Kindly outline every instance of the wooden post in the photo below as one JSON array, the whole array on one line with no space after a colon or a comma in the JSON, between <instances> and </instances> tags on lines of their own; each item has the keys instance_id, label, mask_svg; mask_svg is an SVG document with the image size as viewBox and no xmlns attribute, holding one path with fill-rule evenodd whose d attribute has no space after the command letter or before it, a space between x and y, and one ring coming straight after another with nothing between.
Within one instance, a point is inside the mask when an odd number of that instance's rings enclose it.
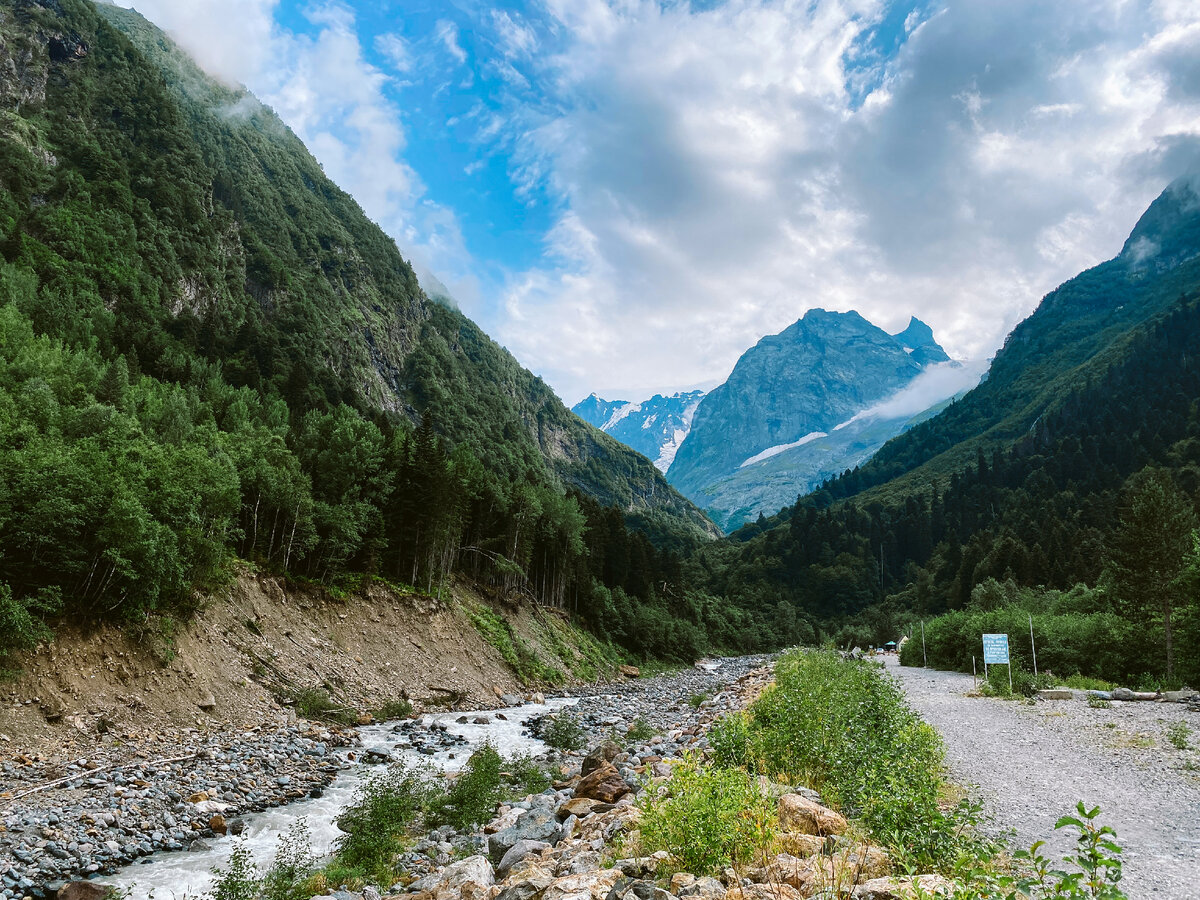
<instances>
[{"instance_id":1,"label":"wooden post","mask_svg":"<svg viewBox=\"0 0 1200 900\"><path fill-rule=\"evenodd\" d=\"M1035 679L1037 678L1038 672L1033 626L1032 616L1031 612L1029 615L1031 641L1031 645L1033 664Z\"/></svg>"},{"instance_id":2,"label":"wooden post","mask_svg":"<svg viewBox=\"0 0 1200 900\"><path fill-rule=\"evenodd\" d=\"M924 624L922 619L921 624L922 641L923 655L923 663L925 668L928 668L927 655L925 641L925 637Z\"/></svg>"}]
</instances>

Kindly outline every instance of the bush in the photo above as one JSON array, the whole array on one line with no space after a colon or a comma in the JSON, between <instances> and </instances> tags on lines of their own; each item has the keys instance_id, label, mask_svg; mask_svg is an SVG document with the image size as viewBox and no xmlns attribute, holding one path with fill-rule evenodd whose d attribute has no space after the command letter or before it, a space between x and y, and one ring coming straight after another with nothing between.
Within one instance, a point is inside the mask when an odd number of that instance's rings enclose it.
<instances>
[{"instance_id":1,"label":"bush","mask_svg":"<svg viewBox=\"0 0 1200 900\"><path fill-rule=\"evenodd\" d=\"M1191 735L1191 729L1186 723L1180 720L1173 723L1167 727L1166 734L1169 741L1176 749L1185 750L1189 749L1189 739Z\"/></svg>"},{"instance_id":2,"label":"bush","mask_svg":"<svg viewBox=\"0 0 1200 900\"><path fill-rule=\"evenodd\" d=\"M306 819L302 817L291 825L286 834L280 839L272 865L263 877L261 883L261 896L266 900L306 900L313 895L307 884L317 870L317 859L313 852Z\"/></svg>"},{"instance_id":3,"label":"bush","mask_svg":"<svg viewBox=\"0 0 1200 900\"><path fill-rule=\"evenodd\" d=\"M564 711L552 717L542 730L542 740L551 747L561 750L578 750L583 748L587 740L581 723L577 716L572 713Z\"/></svg>"},{"instance_id":4,"label":"bush","mask_svg":"<svg viewBox=\"0 0 1200 900\"><path fill-rule=\"evenodd\" d=\"M298 715L314 720L326 721L345 725L354 724L357 720L356 711L334 701L326 691L320 688L305 688L294 693L289 699Z\"/></svg>"},{"instance_id":5,"label":"bush","mask_svg":"<svg viewBox=\"0 0 1200 900\"><path fill-rule=\"evenodd\" d=\"M375 880L381 884L388 884L392 860L403 849L405 831L415 821L427 802L429 788L422 777L402 764L396 764L383 773L366 782L358 789L352 803L337 819L337 827L344 832L335 845L334 863L344 869Z\"/></svg>"},{"instance_id":6,"label":"bush","mask_svg":"<svg viewBox=\"0 0 1200 900\"><path fill-rule=\"evenodd\" d=\"M711 739L718 759L727 765L750 765L751 770L817 789L827 801L860 818L878 841L919 866L946 866L967 846L966 827L975 816L967 806L949 814L939 807L943 749L936 732L912 712L898 686L872 662L843 659L834 652L791 651L776 665L776 682L751 705L744 721L728 716Z\"/></svg>"},{"instance_id":7,"label":"bush","mask_svg":"<svg viewBox=\"0 0 1200 900\"><path fill-rule=\"evenodd\" d=\"M406 718L412 715L413 705L409 701L402 699L397 699L385 703L371 712L374 718L380 721L386 721Z\"/></svg>"},{"instance_id":8,"label":"bush","mask_svg":"<svg viewBox=\"0 0 1200 900\"><path fill-rule=\"evenodd\" d=\"M520 797L543 792L552 785L552 777L545 767L528 755L518 755L508 761L505 767L508 771L509 779L515 793Z\"/></svg>"},{"instance_id":9,"label":"bush","mask_svg":"<svg viewBox=\"0 0 1200 900\"><path fill-rule=\"evenodd\" d=\"M656 729L650 725L643 716L638 716L628 731L626 736L628 741L638 743L647 741L653 737L658 733Z\"/></svg>"},{"instance_id":10,"label":"bush","mask_svg":"<svg viewBox=\"0 0 1200 900\"><path fill-rule=\"evenodd\" d=\"M206 895L209 900L255 900L259 897L261 884L251 852L244 842L238 841L231 852L226 868L215 867L212 871L216 879Z\"/></svg>"},{"instance_id":11,"label":"bush","mask_svg":"<svg viewBox=\"0 0 1200 900\"><path fill-rule=\"evenodd\" d=\"M715 874L731 864L743 865L758 861L765 856L775 837L776 812L774 802L762 792L755 777L740 769L704 768L698 755L690 754L674 770L661 795L653 798L650 791L644 792L639 823L642 841L646 852L667 851L676 870L698 874Z\"/></svg>"},{"instance_id":12,"label":"bush","mask_svg":"<svg viewBox=\"0 0 1200 900\"><path fill-rule=\"evenodd\" d=\"M461 830L489 821L502 798L501 783L502 757L490 743L486 743L472 755L463 771L451 784L448 790L432 798L427 807L426 824L433 826L449 824Z\"/></svg>"}]
</instances>

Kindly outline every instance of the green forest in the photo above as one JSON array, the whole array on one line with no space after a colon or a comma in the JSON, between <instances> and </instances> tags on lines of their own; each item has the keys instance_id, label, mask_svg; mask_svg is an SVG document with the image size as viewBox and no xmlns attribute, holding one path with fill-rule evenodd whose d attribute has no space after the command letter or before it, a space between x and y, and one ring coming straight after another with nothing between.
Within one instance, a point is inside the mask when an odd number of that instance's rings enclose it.
<instances>
[{"instance_id":1,"label":"green forest","mask_svg":"<svg viewBox=\"0 0 1200 900\"><path fill-rule=\"evenodd\" d=\"M1162 248L1149 262L1124 254L1060 286L1012 333L981 386L793 506L716 541L717 530L642 457L574 417L543 384L453 307L428 299L394 243L331 183L295 136L250 95L215 84L135 12L73 0L45 0L0 10L0 542L0 658L45 639L57 622L117 621L137 630L192 614L202 593L230 580L240 564L337 589L369 575L433 595L466 578L495 596L555 606L632 657L691 661L707 651L760 651L801 643L884 644L924 621L932 663L967 667L980 630L1013 630L1031 614L1053 671L1153 684L1200 683L1200 556L1196 535L1200 477L1200 203L1168 188L1130 236Z\"/></svg>"}]
</instances>

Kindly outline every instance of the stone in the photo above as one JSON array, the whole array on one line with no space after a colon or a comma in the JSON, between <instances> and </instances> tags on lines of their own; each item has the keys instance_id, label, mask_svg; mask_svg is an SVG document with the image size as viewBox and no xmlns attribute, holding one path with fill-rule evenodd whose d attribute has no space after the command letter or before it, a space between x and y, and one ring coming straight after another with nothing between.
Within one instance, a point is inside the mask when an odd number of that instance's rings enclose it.
<instances>
[{"instance_id":1,"label":"stone","mask_svg":"<svg viewBox=\"0 0 1200 900\"><path fill-rule=\"evenodd\" d=\"M217 704L214 696L211 691L207 692L197 701L197 705L200 710L207 712L215 708Z\"/></svg>"},{"instance_id":2,"label":"stone","mask_svg":"<svg viewBox=\"0 0 1200 900\"><path fill-rule=\"evenodd\" d=\"M495 874L491 864L485 856L476 855L447 866L441 875L433 895L439 900L471 896L473 892L476 896L483 897L488 895L488 890L495 882ZM469 889L473 884L474 890Z\"/></svg>"},{"instance_id":3,"label":"stone","mask_svg":"<svg viewBox=\"0 0 1200 900\"><path fill-rule=\"evenodd\" d=\"M610 762L604 762L578 782L575 788L576 796L597 800L607 803L612 803L631 792L632 788L620 775Z\"/></svg>"},{"instance_id":4,"label":"stone","mask_svg":"<svg viewBox=\"0 0 1200 900\"><path fill-rule=\"evenodd\" d=\"M726 895L726 888L717 879L710 877L700 877L677 891L678 896L682 898L696 898L696 900L722 900Z\"/></svg>"},{"instance_id":5,"label":"stone","mask_svg":"<svg viewBox=\"0 0 1200 900\"><path fill-rule=\"evenodd\" d=\"M496 868L496 873L502 877L519 861L532 854L548 848L550 844L545 841L524 839L518 841L506 852Z\"/></svg>"},{"instance_id":6,"label":"stone","mask_svg":"<svg viewBox=\"0 0 1200 900\"><path fill-rule=\"evenodd\" d=\"M622 747L610 740L604 740L589 751L581 765L581 775L585 776L596 770L605 762L612 763L622 751Z\"/></svg>"},{"instance_id":7,"label":"stone","mask_svg":"<svg viewBox=\"0 0 1200 900\"><path fill-rule=\"evenodd\" d=\"M640 677L640 670L638 667L630 665L620 665L619 670L620 674L628 678L635 679Z\"/></svg>"},{"instance_id":8,"label":"stone","mask_svg":"<svg viewBox=\"0 0 1200 900\"><path fill-rule=\"evenodd\" d=\"M835 868L839 874L838 883L854 883L879 878L887 875L890 869L890 860L885 850L877 846L860 844L840 853L833 858Z\"/></svg>"},{"instance_id":9,"label":"stone","mask_svg":"<svg viewBox=\"0 0 1200 900\"><path fill-rule=\"evenodd\" d=\"M88 881L74 881L68 883L59 889L57 893L58 900L103 900L116 892L111 886Z\"/></svg>"},{"instance_id":10,"label":"stone","mask_svg":"<svg viewBox=\"0 0 1200 900\"><path fill-rule=\"evenodd\" d=\"M752 884L745 886L737 886L729 889L724 896L725 900L804 900L805 895L792 886L785 884Z\"/></svg>"},{"instance_id":11,"label":"stone","mask_svg":"<svg viewBox=\"0 0 1200 900\"><path fill-rule=\"evenodd\" d=\"M209 818L208 827L216 834L221 835L225 835L228 829L226 821L223 815L218 813Z\"/></svg>"},{"instance_id":12,"label":"stone","mask_svg":"<svg viewBox=\"0 0 1200 900\"><path fill-rule=\"evenodd\" d=\"M546 890L554 881L553 877L540 869L536 874L523 875L520 880L512 880L512 883L500 892L495 900L532 900Z\"/></svg>"},{"instance_id":13,"label":"stone","mask_svg":"<svg viewBox=\"0 0 1200 900\"><path fill-rule=\"evenodd\" d=\"M953 895L954 884L938 874L925 874L912 877L888 877L873 879L856 886L850 895L856 900L911 900L915 897L930 898L949 897Z\"/></svg>"},{"instance_id":14,"label":"stone","mask_svg":"<svg viewBox=\"0 0 1200 900\"><path fill-rule=\"evenodd\" d=\"M1116 688L1111 693L1111 699L1121 701L1132 701L1137 699L1135 694L1132 690L1125 688Z\"/></svg>"},{"instance_id":15,"label":"stone","mask_svg":"<svg viewBox=\"0 0 1200 900\"><path fill-rule=\"evenodd\" d=\"M593 799L581 797L573 797L563 802L556 811L556 815L561 819L565 819L573 815L577 817L582 818L590 814L594 811L603 811L596 808L609 806Z\"/></svg>"},{"instance_id":16,"label":"stone","mask_svg":"<svg viewBox=\"0 0 1200 900\"><path fill-rule=\"evenodd\" d=\"M1039 699L1048 701L1059 700L1070 700L1074 699L1074 691L1063 688L1057 688L1055 689L1047 689L1039 690L1037 694Z\"/></svg>"},{"instance_id":17,"label":"stone","mask_svg":"<svg viewBox=\"0 0 1200 900\"><path fill-rule=\"evenodd\" d=\"M608 893L621 875L615 868L576 875L571 875L555 879L546 889L541 900L606 900Z\"/></svg>"},{"instance_id":18,"label":"stone","mask_svg":"<svg viewBox=\"0 0 1200 900\"><path fill-rule=\"evenodd\" d=\"M843 816L797 793L791 793L780 798L778 810L780 823L784 831L821 835L843 834L849 825Z\"/></svg>"},{"instance_id":19,"label":"stone","mask_svg":"<svg viewBox=\"0 0 1200 900\"><path fill-rule=\"evenodd\" d=\"M786 853L796 857L807 857L822 853L825 849L827 840L823 836L793 832L786 832L779 835L779 843L782 850Z\"/></svg>"},{"instance_id":20,"label":"stone","mask_svg":"<svg viewBox=\"0 0 1200 900\"><path fill-rule=\"evenodd\" d=\"M488 852L493 863L499 864L507 853L521 840L542 841L552 846L562 838L562 827L553 813L549 810L537 809L528 812L518 820L516 824L489 836L488 841Z\"/></svg>"},{"instance_id":21,"label":"stone","mask_svg":"<svg viewBox=\"0 0 1200 900\"><path fill-rule=\"evenodd\" d=\"M1199 696L1195 690L1189 689L1174 691L1166 691L1162 693L1162 700L1170 702L1183 702L1193 697Z\"/></svg>"}]
</instances>

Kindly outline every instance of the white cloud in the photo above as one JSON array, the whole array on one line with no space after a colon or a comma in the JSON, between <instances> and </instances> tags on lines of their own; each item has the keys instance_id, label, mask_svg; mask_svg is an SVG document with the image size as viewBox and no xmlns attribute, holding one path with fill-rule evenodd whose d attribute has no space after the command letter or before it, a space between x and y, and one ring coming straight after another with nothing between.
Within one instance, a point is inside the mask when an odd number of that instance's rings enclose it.
<instances>
[{"instance_id":1,"label":"white cloud","mask_svg":"<svg viewBox=\"0 0 1200 900\"><path fill-rule=\"evenodd\" d=\"M547 237L548 263L512 276L506 300L515 314L500 323L500 337L571 400L592 390L632 396L722 376L760 335L780 330L809 308L856 309L884 328L899 329L913 312L929 322L954 356L987 357L1047 290L1086 267L1116 254L1138 215L1192 153L1200 130L1200 10L1193 4L1086 0L1062 5L1019 0L998 4L957 4L905 22L906 44L888 61L870 61L854 42L884 14L874 0L742 0L704 9L642 0L546 0L550 21L540 29L562 41L532 77L550 96L536 111L517 95L502 120L505 132L480 139L516 142L513 182L527 194L542 185L562 202L562 221ZM853 87L878 85L860 104Z\"/></svg>"},{"instance_id":2,"label":"white cloud","mask_svg":"<svg viewBox=\"0 0 1200 900\"><path fill-rule=\"evenodd\" d=\"M407 141L400 111L383 91L390 77L367 61L358 33L355 11L345 3L329 0L306 6L305 15L316 30L311 37L282 30L275 23L276 0L137 0L137 9L165 30L211 74L231 84L245 84L283 119L307 145L332 180L355 197L367 214L394 238L422 277L436 271L453 282L457 298L475 301L478 291L457 217L451 210L428 199L420 179L404 159ZM374 47L399 72L413 65L409 45L397 34L379 34ZM454 36L446 36L447 46L456 46Z\"/></svg>"},{"instance_id":3,"label":"white cloud","mask_svg":"<svg viewBox=\"0 0 1200 900\"><path fill-rule=\"evenodd\" d=\"M465 63L467 59L466 52L459 43L459 34L457 26L449 20L441 20L436 24L435 34L445 48L455 59L459 63Z\"/></svg>"}]
</instances>

